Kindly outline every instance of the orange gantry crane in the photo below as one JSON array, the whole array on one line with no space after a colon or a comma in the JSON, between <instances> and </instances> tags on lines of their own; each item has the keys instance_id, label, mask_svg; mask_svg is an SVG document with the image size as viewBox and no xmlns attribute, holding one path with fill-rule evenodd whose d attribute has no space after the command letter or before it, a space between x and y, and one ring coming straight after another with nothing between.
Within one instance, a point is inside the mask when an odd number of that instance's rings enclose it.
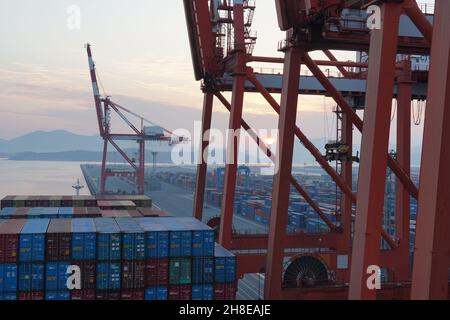
<instances>
[{"instance_id":1,"label":"orange gantry crane","mask_svg":"<svg viewBox=\"0 0 450 320\"><path fill-rule=\"evenodd\" d=\"M91 46L88 43L86 46L93 92L100 136L104 142L101 171L101 181L100 190L102 194L108 193L107 188L107 177L120 177L125 178L135 183L138 194L144 194L145 190L145 145L146 141L158 141L167 143L170 145L185 141L184 137L177 136L168 130L155 124L141 116L111 100L110 96L102 97L100 93L95 65L92 56ZM128 164L131 170L115 169L109 168L107 165L108 146L110 143L120 155ZM111 112L115 112L132 131L131 133L113 133L111 129ZM132 141L137 142L138 146L137 159L129 155L123 148L119 146L118 141ZM140 122L140 129L127 118L126 114L136 117ZM144 126L144 122L150 124L149 126Z\"/></svg>"},{"instance_id":2,"label":"orange gantry crane","mask_svg":"<svg viewBox=\"0 0 450 320\"><path fill-rule=\"evenodd\" d=\"M280 299L306 299L348 298L355 299L395 298L399 299L448 298L449 245L450 152L443 143L450 137L449 117L450 93L450 1L436 0L436 15L424 14L414 0L379 1L335 0L274 0L280 29L286 32L286 38L278 44L278 50L284 53L284 58L253 56L256 35L251 29L255 6L254 2L243 0L184 0L195 78L202 81L203 103L201 152L206 155L209 142L206 135L211 125L213 100L217 99L230 111L229 130L244 128L280 169L274 175L269 233L252 235L235 233L232 227L234 198L236 186L238 138L228 140L227 152L233 151L234 161L226 162L219 240L222 245L238 253L238 274L265 272L265 298ZM342 140L348 147L349 158L341 162L341 170L336 171L296 124L299 94L326 95L334 99L341 113ZM293 149L296 137L337 185L342 195L338 223L332 222L292 174ZM279 149L275 156L241 116L245 92L259 92L279 117ZM314 234L286 233L290 190L292 185L330 228L328 232ZM420 189L410 178L411 132L411 99L427 99L420 179ZM387 167L396 175L396 235L389 235L382 227L382 222ZM203 158L198 167L193 216L202 219L207 160ZM413 271L409 268L410 198L419 199ZM357 192L352 185L352 145L354 128L362 133L362 144ZM367 286L370 266L378 266L388 271L390 280L378 291ZM392 99L396 99L398 107L396 158L388 152ZM399 54L431 56L431 70L413 70L408 59L398 59ZM338 61L330 50L343 50L366 53L368 59L354 62ZM283 75L257 73L250 65L256 62L283 64ZM377 5L381 26L370 30L366 23L368 18L367 7ZM339 79L326 76L320 66L336 67L340 73ZM324 61L311 59L310 51L322 50L329 60ZM312 77L300 76L300 67L310 70ZM231 102L224 98L223 91L232 92ZM364 109L364 121L355 111L359 108ZM282 94L279 103L273 93ZM390 249L381 249L382 240Z\"/></svg>"}]
</instances>

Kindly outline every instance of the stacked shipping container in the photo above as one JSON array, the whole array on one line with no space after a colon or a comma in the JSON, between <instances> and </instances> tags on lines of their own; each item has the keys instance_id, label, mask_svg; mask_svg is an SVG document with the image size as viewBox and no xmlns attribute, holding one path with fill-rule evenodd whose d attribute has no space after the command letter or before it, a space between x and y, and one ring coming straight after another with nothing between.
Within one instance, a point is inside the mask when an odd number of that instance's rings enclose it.
<instances>
[{"instance_id":1,"label":"stacked shipping container","mask_svg":"<svg viewBox=\"0 0 450 320\"><path fill-rule=\"evenodd\" d=\"M50 219L61 218L84 218L107 217L111 218L128 217L149 217L166 216L169 214L162 210L154 208L137 208L133 210L113 209L102 210L97 207L77 207L73 208L67 207L48 207L44 208L40 207L22 207L18 208L6 207L0 210L0 219L35 219L46 218Z\"/></svg>"},{"instance_id":2,"label":"stacked shipping container","mask_svg":"<svg viewBox=\"0 0 450 320\"><path fill-rule=\"evenodd\" d=\"M234 299L236 291L236 261L232 254L214 243L214 232L206 225L192 218L129 218L23 219L0 220L0 300L43 300L117 299L132 300L201 299ZM81 275L79 281L73 276L77 274Z\"/></svg>"},{"instance_id":3,"label":"stacked shipping container","mask_svg":"<svg viewBox=\"0 0 450 320\"><path fill-rule=\"evenodd\" d=\"M70 208L91 207L99 207L98 202L104 204L108 207L115 206L126 209L132 209L136 207L145 207L147 208L152 207L152 200L148 197L144 195L110 195L88 196L11 196L13 195L4 197L1 201L0 206L2 209L7 207L11 208L34 207L46 208L51 207L66 207Z\"/></svg>"}]
</instances>

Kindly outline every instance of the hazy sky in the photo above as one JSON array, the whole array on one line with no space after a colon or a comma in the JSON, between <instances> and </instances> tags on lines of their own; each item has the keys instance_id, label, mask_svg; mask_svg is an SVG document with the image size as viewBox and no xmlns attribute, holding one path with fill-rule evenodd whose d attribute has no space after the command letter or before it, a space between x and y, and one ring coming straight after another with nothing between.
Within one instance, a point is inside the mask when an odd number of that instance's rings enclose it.
<instances>
[{"instance_id":1,"label":"hazy sky","mask_svg":"<svg viewBox=\"0 0 450 320\"><path fill-rule=\"evenodd\" d=\"M64 129L83 134L97 134L96 121L84 43L90 42L100 77L106 91L114 99L169 129L184 127L191 128L193 120L201 118L202 95L193 75L182 0L155 1L150 0L0 0L0 38L2 48L0 52L0 138L11 138L31 131ZM254 55L280 56L276 49L278 40L284 37L278 28L273 0L256 0L257 6L253 29L258 31L258 40ZM318 97L300 96L299 123L311 137L321 137L332 134L332 116L323 114L324 109L330 110L333 105L331 100ZM246 98L244 114L255 127L276 127L276 119L262 100L256 94L248 94ZM68 8L76 4L81 10L81 27L78 31L67 28ZM225 109L218 104L214 108L214 124L220 127L225 126L227 119ZM420 137L420 128L414 128L415 137ZM349 58L344 52L341 57Z\"/></svg>"}]
</instances>

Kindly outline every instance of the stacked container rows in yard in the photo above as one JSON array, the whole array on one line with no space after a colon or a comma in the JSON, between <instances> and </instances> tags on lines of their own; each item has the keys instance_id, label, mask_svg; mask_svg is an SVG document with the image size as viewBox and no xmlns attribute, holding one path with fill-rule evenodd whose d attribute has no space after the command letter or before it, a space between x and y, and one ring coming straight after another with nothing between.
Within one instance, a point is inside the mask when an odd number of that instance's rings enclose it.
<instances>
[{"instance_id":1,"label":"stacked container rows in yard","mask_svg":"<svg viewBox=\"0 0 450 320\"><path fill-rule=\"evenodd\" d=\"M29 299L66 300L95 299L234 299L236 291L236 260L232 254L214 243L214 230L194 218L167 218L90 218L68 219L22 219L0 220L0 300ZM79 281L73 278L77 274L81 275Z\"/></svg>"},{"instance_id":2,"label":"stacked container rows in yard","mask_svg":"<svg viewBox=\"0 0 450 320\"><path fill-rule=\"evenodd\" d=\"M148 196L142 195L110 195L88 196L16 196L13 195L4 197L1 201L0 208L13 207L17 208L26 207L41 207L45 208L52 207L98 207L100 202L101 204L122 207L126 209L138 207L152 207L152 201Z\"/></svg>"},{"instance_id":3,"label":"stacked container rows in yard","mask_svg":"<svg viewBox=\"0 0 450 320\"><path fill-rule=\"evenodd\" d=\"M31 207L21 207L17 208L11 207L6 207L0 210L0 219L35 219L46 218L50 219L61 218L84 218L107 217L111 218L128 217L148 217L167 216L168 214L162 210L154 208L138 208L134 210L116 210L118 209L110 210L102 210L97 207Z\"/></svg>"}]
</instances>

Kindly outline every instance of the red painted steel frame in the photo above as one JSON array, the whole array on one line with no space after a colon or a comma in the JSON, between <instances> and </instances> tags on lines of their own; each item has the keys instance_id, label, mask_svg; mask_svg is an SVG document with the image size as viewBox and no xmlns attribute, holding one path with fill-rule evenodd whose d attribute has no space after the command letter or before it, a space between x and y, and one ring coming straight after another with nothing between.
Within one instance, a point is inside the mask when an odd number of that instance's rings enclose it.
<instances>
[{"instance_id":1,"label":"red painted steel frame","mask_svg":"<svg viewBox=\"0 0 450 320\"><path fill-rule=\"evenodd\" d=\"M343 233L340 247L350 252L351 244L352 216L352 212L353 204L350 198L343 194L341 196L341 221ZM348 156L352 157L353 145L353 125L347 114L343 113L342 116L342 142L349 146ZM341 177L350 190L352 189L353 172L352 165L352 161L344 161L342 165Z\"/></svg>"},{"instance_id":2,"label":"red painted steel frame","mask_svg":"<svg viewBox=\"0 0 450 320\"><path fill-rule=\"evenodd\" d=\"M397 79L397 88L398 92L397 99L397 130L396 153L396 160L406 174L410 176L411 156L411 102L412 92L411 63L408 59L401 63L403 67ZM409 241L410 221L410 195L408 191L397 177L396 184L396 234L399 240L397 253L398 257L396 265L395 276L395 281L410 281Z\"/></svg>"},{"instance_id":3,"label":"red painted steel frame","mask_svg":"<svg viewBox=\"0 0 450 320\"><path fill-rule=\"evenodd\" d=\"M300 69L302 52L297 48L289 48L285 55L285 61L283 75L283 86L281 98L279 124L278 122L279 134L278 151L275 166L276 172L274 176L272 199L272 208L270 218L269 237L266 272L265 283L265 297L273 299L282 299L282 293L281 283L283 268L283 254L284 250L283 241L286 231L288 216L288 212L290 188L290 180L292 164L297 111L299 80L300 82Z\"/></svg>"},{"instance_id":4,"label":"red painted steel frame","mask_svg":"<svg viewBox=\"0 0 450 320\"><path fill-rule=\"evenodd\" d=\"M388 150L391 109L393 94L399 22L400 13L402 8L400 4L392 3L382 3L381 8L381 18L383 22L381 29L372 29L369 56L370 56L367 83L365 117L362 138L361 158L358 183L358 198L356 211L355 232L351 266L349 299L376 299L376 290L368 287L366 280L370 276L366 273L369 266L379 265L381 223L385 192L387 157Z\"/></svg>"},{"instance_id":5,"label":"red painted steel frame","mask_svg":"<svg viewBox=\"0 0 450 320\"><path fill-rule=\"evenodd\" d=\"M265 298L324 298L348 296L353 299L366 298L406 298L409 294L409 197L418 198L419 191L410 178L410 111L411 87L409 66L395 64L398 40L399 51L408 50L427 53L432 33L432 27L414 1L408 0L402 4L381 2L384 25L382 30L374 31L370 41L370 63L364 65L337 61L328 49L333 48L332 37L319 46L331 61L314 61L298 47L289 47L285 58L257 57L245 54L243 43L242 14L239 7L234 6L234 23L236 38L235 50L224 61L217 63L217 56L200 44L203 39L211 40L209 26L198 24L208 18L206 0L191 0L197 5L195 29L199 32L196 50L200 57L210 57L201 62L205 75L221 75L217 68L233 72L234 79L232 101L231 105L218 91L213 92L230 112L230 128L235 130L241 126L247 130L252 128L242 119L243 85L246 79L250 81L279 115L280 147L276 158L267 147L267 155L275 161L280 170L274 178L273 199L269 235L246 235L232 234L231 230L237 163L237 141L229 142L227 151L234 150L233 163L227 163L221 223L220 240L227 247L234 250L267 249L267 259L262 255L239 255L238 261L244 262L245 266L238 269L240 275L246 272L260 272L265 264L266 273ZM343 140L351 145L352 133L352 124L363 133L363 138L358 190L358 200L352 190L351 163L343 163L341 176L327 163L319 151L295 124L298 89L299 72L301 61L305 63L343 111ZM342 190L341 208L343 229L341 233L335 232L313 235L289 235L285 233L290 183L296 188L315 210L314 202L292 176L291 171L293 141L295 134ZM329 255L335 258L337 254L351 254L352 205L357 202L356 229L351 264L351 287L339 286L323 288L319 290L287 290L282 288L282 263L286 248L324 247L336 249ZM416 238L416 253L425 258L417 268L412 297L423 297L423 287L428 295L448 293L441 285L437 291L436 284L443 280L444 267L440 261L445 252L448 269L448 247L443 248L441 244L450 242L443 226L448 222L448 204L440 197L429 195L423 200L424 187L421 182L419 213L430 207L434 216L419 219L418 226L422 233L421 237ZM449 101L448 95L449 87L447 75L448 63L448 35L441 33L439 40L432 40L438 51L444 38L444 50L437 59L445 59L447 69L436 75L436 85L429 89L429 95L434 94L433 107L439 105L433 116L429 116L431 108L427 108L425 139L429 148L450 135L444 126L449 116L443 106ZM345 77L353 77L342 67L360 67L369 69L364 123L355 112L317 66L331 65L339 68ZM445 149L439 148L440 158L433 160L433 150L424 150L421 177L428 174L428 192L443 189L442 194L449 198L449 170L441 164L449 161L449 156ZM246 68L246 62L284 63L284 71L281 107L257 79L250 68ZM386 171L388 165L397 176L396 239L391 238L381 227ZM394 280L402 283L400 287L386 285L376 293L365 288L365 269L370 263L387 267L394 272ZM390 115L395 75L397 75L398 101L397 140L397 159L388 156L387 150L389 135ZM403 9L424 35L425 39L411 42L397 37L398 19ZM199 169L194 214L201 218L206 167L200 164ZM367 47L368 38L343 36L345 42ZM381 235L393 249L380 252ZM443 9L442 17L450 16L448 6ZM256 142L261 141L255 132L249 134ZM448 22L441 22L443 26L441 30L449 30ZM431 179L439 174L447 180ZM348 275L343 271L343 280L348 283ZM300 41L300 47L305 50L307 43ZM426 233L435 235L434 243ZM419 277L425 270L427 277ZM441 278L434 274L430 270L436 271ZM204 110L204 119L209 110Z\"/></svg>"},{"instance_id":6,"label":"red painted steel frame","mask_svg":"<svg viewBox=\"0 0 450 320\"><path fill-rule=\"evenodd\" d=\"M245 87L246 76L244 34L244 13L242 4L234 4L233 8L235 35L235 46L237 61L233 76L233 91L232 96L230 118L229 122L230 136L228 136L227 155L225 170L224 184L219 241L225 248L229 248L231 243L232 231L232 224L234 208L234 198L236 186L236 178L238 163L239 140Z\"/></svg>"},{"instance_id":7,"label":"red painted steel frame","mask_svg":"<svg viewBox=\"0 0 450 320\"><path fill-rule=\"evenodd\" d=\"M212 113L214 96L214 92L209 88L205 88L203 104L202 127L202 132L197 170L196 188L194 198L194 217L201 221L203 217L204 192L205 190L207 170L207 165L208 149L210 136L209 132L211 125Z\"/></svg>"},{"instance_id":8,"label":"red painted steel frame","mask_svg":"<svg viewBox=\"0 0 450 320\"><path fill-rule=\"evenodd\" d=\"M450 10L450 2L446 0L437 0L433 35L428 92L428 98L425 119L420 181L420 196L419 200L414 259L413 279L411 299L448 299L448 277L450 249L450 149L447 145L450 140Z\"/></svg>"}]
</instances>

